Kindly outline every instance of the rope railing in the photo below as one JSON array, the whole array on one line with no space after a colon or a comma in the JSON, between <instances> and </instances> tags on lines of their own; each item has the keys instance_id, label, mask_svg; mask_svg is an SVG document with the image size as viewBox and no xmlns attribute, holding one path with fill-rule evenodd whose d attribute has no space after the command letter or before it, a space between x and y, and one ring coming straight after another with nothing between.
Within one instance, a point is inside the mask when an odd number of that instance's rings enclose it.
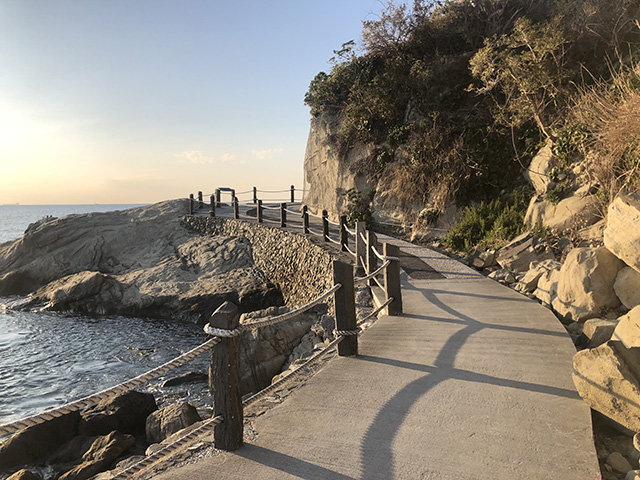
<instances>
[{"instance_id":1,"label":"rope railing","mask_svg":"<svg viewBox=\"0 0 640 480\"><path fill-rule=\"evenodd\" d=\"M149 371L131 379L109 388L58 407L48 410L36 415L18 420L7 424L0 425L0 436L11 434L29 427L40 424L61 416L87 407L96 404L105 399L114 397L119 394L127 391L187 362L211 348L221 340L213 338L208 340L199 346Z\"/></svg>"},{"instance_id":2,"label":"rope railing","mask_svg":"<svg viewBox=\"0 0 640 480\"><path fill-rule=\"evenodd\" d=\"M166 457L174 453L180 448L194 441L206 433L211 428L223 422L223 416L217 416L206 421L201 425L188 433L180 437L175 441L141 460L133 465L111 477L111 480L123 480L131 478L143 470Z\"/></svg>"},{"instance_id":3,"label":"rope railing","mask_svg":"<svg viewBox=\"0 0 640 480\"><path fill-rule=\"evenodd\" d=\"M326 220L327 222L328 223L335 226L340 226L340 223L332 221L327 218Z\"/></svg>"},{"instance_id":4,"label":"rope railing","mask_svg":"<svg viewBox=\"0 0 640 480\"><path fill-rule=\"evenodd\" d=\"M326 236L327 240L337 245L342 245L341 241L339 240L335 240L329 236Z\"/></svg>"},{"instance_id":5,"label":"rope railing","mask_svg":"<svg viewBox=\"0 0 640 480\"><path fill-rule=\"evenodd\" d=\"M345 248L347 252L351 254L351 255L355 257L356 255L356 253L352 250L350 249L348 245L344 245Z\"/></svg>"},{"instance_id":6,"label":"rope railing","mask_svg":"<svg viewBox=\"0 0 640 480\"><path fill-rule=\"evenodd\" d=\"M391 260L387 259L383 265L378 268L374 271L363 277L356 277L355 279L355 283L357 284L366 282L370 279L372 279L376 277L391 264Z\"/></svg>"},{"instance_id":7,"label":"rope railing","mask_svg":"<svg viewBox=\"0 0 640 480\"><path fill-rule=\"evenodd\" d=\"M310 228L308 228L308 232L316 236L321 237L324 235L320 232L318 232Z\"/></svg>"},{"instance_id":8,"label":"rope railing","mask_svg":"<svg viewBox=\"0 0 640 480\"><path fill-rule=\"evenodd\" d=\"M345 226L345 229L347 233L353 236L357 235L356 234L356 230L354 228L353 230L348 228L348 227Z\"/></svg>"}]
</instances>

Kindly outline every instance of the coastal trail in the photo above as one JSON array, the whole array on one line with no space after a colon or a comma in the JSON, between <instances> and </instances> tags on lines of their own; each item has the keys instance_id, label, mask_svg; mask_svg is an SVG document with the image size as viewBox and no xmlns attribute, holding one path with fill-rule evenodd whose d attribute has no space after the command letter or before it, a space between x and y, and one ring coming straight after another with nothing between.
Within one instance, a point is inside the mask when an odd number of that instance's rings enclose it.
<instances>
[{"instance_id":1,"label":"coastal trail","mask_svg":"<svg viewBox=\"0 0 640 480\"><path fill-rule=\"evenodd\" d=\"M335 357L282 403L254 419L255 438L234 452L227 452L154 476L159 480L182 478L193 480L216 478L259 479L452 479L460 480L539 479L588 480L601 478L593 442L590 411L575 391L570 375L575 348L561 324L551 312L535 302L434 251L379 234L379 239L400 246L404 312L402 316L382 316L359 337L359 357Z\"/></svg>"}]
</instances>

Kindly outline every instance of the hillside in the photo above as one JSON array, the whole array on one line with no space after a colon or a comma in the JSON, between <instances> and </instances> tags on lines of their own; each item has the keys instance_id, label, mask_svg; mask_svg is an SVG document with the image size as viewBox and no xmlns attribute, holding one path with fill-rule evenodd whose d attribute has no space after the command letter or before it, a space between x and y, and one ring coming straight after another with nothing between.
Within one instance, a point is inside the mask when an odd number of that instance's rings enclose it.
<instances>
[{"instance_id":1,"label":"hillside","mask_svg":"<svg viewBox=\"0 0 640 480\"><path fill-rule=\"evenodd\" d=\"M602 217L608 205L620 191L636 192L640 186L637 170L640 157L640 73L637 64L640 41L640 0L544 0L536 2L521 0L438 1L416 0L411 8L389 2L375 19L364 21L361 42L348 41L335 53L329 73L321 72L312 80L305 101L313 115L305 168L309 189L307 203L350 215L351 220L367 218L411 224L415 234L431 226L449 227L456 221L466 222L462 238L446 237L451 248L468 251L479 242L485 247L499 247L523 230L526 211L529 226L544 229L559 203L584 187L594 197L593 210ZM546 160L531 161L546 146ZM558 225L565 229L585 226L565 222ZM469 217L483 218L482 225Z\"/></svg>"}]
</instances>

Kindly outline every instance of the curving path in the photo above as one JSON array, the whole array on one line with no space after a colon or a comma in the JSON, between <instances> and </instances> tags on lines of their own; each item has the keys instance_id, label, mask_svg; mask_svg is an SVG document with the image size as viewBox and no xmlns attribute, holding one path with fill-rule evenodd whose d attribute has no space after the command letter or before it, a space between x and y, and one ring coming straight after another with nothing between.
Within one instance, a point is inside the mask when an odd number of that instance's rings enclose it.
<instances>
[{"instance_id":1,"label":"curving path","mask_svg":"<svg viewBox=\"0 0 640 480\"><path fill-rule=\"evenodd\" d=\"M443 479L460 480L537 479L588 480L601 478L592 437L590 410L576 393L571 378L572 360L575 350L563 327L550 311L523 296L434 251L386 237L402 249L404 316L382 317L360 337L360 357L334 359L280 405L255 420L256 439L235 452L221 455L159 475L156 479L289 479Z\"/></svg>"}]
</instances>

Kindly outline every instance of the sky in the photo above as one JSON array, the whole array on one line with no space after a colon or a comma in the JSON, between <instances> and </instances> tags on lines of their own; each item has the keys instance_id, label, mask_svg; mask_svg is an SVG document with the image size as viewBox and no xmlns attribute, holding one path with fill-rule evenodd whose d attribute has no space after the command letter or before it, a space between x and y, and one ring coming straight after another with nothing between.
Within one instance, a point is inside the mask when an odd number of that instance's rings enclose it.
<instances>
[{"instance_id":1,"label":"sky","mask_svg":"<svg viewBox=\"0 0 640 480\"><path fill-rule=\"evenodd\" d=\"M303 99L310 82L319 71L330 71L328 61L346 40L359 40L363 20L374 18L383 6L379 0L19 0L0 0L0 204L44 204L153 203L202 191L208 195L218 187L231 187L241 192L255 186L270 191L302 186L304 156L311 114Z\"/></svg>"}]
</instances>

